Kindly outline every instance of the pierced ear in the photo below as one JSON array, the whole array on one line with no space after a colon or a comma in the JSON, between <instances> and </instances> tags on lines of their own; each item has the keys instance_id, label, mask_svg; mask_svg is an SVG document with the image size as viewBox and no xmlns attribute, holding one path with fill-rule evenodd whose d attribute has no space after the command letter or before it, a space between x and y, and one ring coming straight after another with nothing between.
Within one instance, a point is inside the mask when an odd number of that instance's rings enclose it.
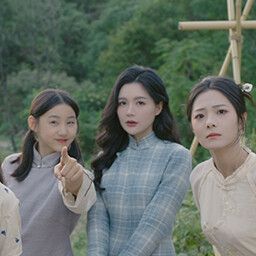
<instances>
[{"instance_id":1,"label":"pierced ear","mask_svg":"<svg viewBox=\"0 0 256 256\"><path fill-rule=\"evenodd\" d=\"M244 125L247 121L247 116L248 116L247 112L244 112L243 115L244 121Z\"/></svg>"},{"instance_id":2,"label":"pierced ear","mask_svg":"<svg viewBox=\"0 0 256 256\"><path fill-rule=\"evenodd\" d=\"M35 132L37 132L37 122L36 118L34 118L31 114L28 118L28 125L31 130Z\"/></svg>"},{"instance_id":3,"label":"pierced ear","mask_svg":"<svg viewBox=\"0 0 256 256\"><path fill-rule=\"evenodd\" d=\"M162 101L160 102L156 105L157 111L156 112L156 116L160 114L163 108L163 102Z\"/></svg>"}]
</instances>

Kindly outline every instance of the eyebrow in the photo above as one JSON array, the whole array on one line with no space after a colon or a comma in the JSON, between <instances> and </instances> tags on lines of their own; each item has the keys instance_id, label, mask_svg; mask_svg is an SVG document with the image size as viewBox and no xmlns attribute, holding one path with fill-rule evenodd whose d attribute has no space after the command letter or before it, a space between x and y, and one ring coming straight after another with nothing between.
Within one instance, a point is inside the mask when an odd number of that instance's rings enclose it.
<instances>
[{"instance_id":1,"label":"eyebrow","mask_svg":"<svg viewBox=\"0 0 256 256\"><path fill-rule=\"evenodd\" d=\"M57 115L51 115L47 117L50 118L56 118L60 119L61 117ZM66 118L71 119L76 119L76 117L74 116L69 116Z\"/></svg>"},{"instance_id":2,"label":"eyebrow","mask_svg":"<svg viewBox=\"0 0 256 256\"><path fill-rule=\"evenodd\" d=\"M143 96L138 96L134 98L135 100L142 99L149 99L147 97ZM118 97L118 100L122 99L120 100L125 100L128 98L124 97Z\"/></svg>"},{"instance_id":3,"label":"eyebrow","mask_svg":"<svg viewBox=\"0 0 256 256\"><path fill-rule=\"evenodd\" d=\"M215 105L211 108L227 107L227 105L225 104L217 104L219 105ZM205 108L201 108L194 110L194 112L199 112L205 110Z\"/></svg>"}]
</instances>

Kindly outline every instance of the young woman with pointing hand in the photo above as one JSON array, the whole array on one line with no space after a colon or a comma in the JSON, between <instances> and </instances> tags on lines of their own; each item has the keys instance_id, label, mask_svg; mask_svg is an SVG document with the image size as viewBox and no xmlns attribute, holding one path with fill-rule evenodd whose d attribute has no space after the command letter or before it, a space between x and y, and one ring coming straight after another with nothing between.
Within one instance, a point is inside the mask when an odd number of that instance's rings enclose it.
<instances>
[{"instance_id":1,"label":"young woman with pointing hand","mask_svg":"<svg viewBox=\"0 0 256 256\"><path fill-rule=\"evenodd\" d=\"M67 147L63 147L61 154L60 163L55 166L54 171L56 177L60 180L65 182L65 186L67 190L68 191L74 195L77 195L80 188L82 184L83 178L83 169L81 165L77 163L76 159L69 156L68 153Z\"/></svg>"},{"instance_id":2,"label":"young woman with pointing hand","mask_svg":"<svg viewBox=\"0 0 256 256\"><path fill-rule=\"evenodd\" d=\"M79 108L77 104L67 92L61 90L47 89L38 94L32 102L28 119L28 123L29 129L24 139L22 152L8 156L4 161L2 165L3 172L6 183L14 192L20 201L20 209L22 229L23 256L30 256L34 255L41 256L54 256L58 255L65 256L69 256L73 255L70 240L70 236L79 218L81 213L88 211L96 200L96 194L92 180L92 174L82 167L82 158L79 146L76 138L78 127Z\"/></svg>"}]
</instances>

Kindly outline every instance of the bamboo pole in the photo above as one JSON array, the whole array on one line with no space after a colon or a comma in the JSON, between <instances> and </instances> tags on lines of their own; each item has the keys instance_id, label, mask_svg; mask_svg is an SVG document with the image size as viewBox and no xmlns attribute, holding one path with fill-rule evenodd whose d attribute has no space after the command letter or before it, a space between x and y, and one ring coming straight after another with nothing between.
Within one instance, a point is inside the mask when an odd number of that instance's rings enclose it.
<instances>
[{"instance_id":1,"label":"bamboo pole","mask_svg":"<svg viewBox=\"0 0 256 256\"><path fill-rule=\"evenodd\" d=\"M219 73L219 76L224 76L226 73L231 60L232 55L231 52L231 48L230 46L228 50L225 58Z\"/></svg>"},{"instance_id":2,"label":"bamboo pole","mask_svg":"<svg viewBox=\"0 0 256 256\"><path fill-rule=\"evenodd\" d=\"M239 63L240 77L241 75L241 54L243 38L242 35L241 18L242 0L236 0L236 21L237 25L235 33L236 33L237 38L238 56ZM241 81L241 76L240 79Z\"/></svg>"},{"instance_id":3,"label":"bamboo pole","mask_svg":"<svg viewBox=\"0 0 256 256\"><path fill-rule=\"evenodd\" d=\"M255 29L256 21L245 21L252 6L254 2L254 0L247 0L246 4L242 13L240 20L241 28L246 28ZM236 63L238 61L234 61L232 57L232 52L237 52L235 51L237 50L232 48L237 48L231 45L235 44L230 42L230 45L225 58L222 66L220 70L219 75L224 76L226 73L230 62L232 58L232 61ZM188 29L186 30L202 29L201 22L196 22L194 28L193 27L192 22L180 22L179 25L179 29ZM234 10L234 3L228 0L227 1L229 13L229 17L235 19ZM193 141L190 148L190 151L193 157L196 151L197 147L199 143L196 137L194 137ZM239 74L235 76L234 77L235 82L240 81L241 69L238 64ZM203 25L203 29L209 29L204 26ZM239 10L236 10L236 13L239 13ZM233 39L235 40L239 39L234 37ZM238 2L236 6L240 6ZM237 14L236 18L238 18L239 14ZM239 59L239 55L237 55L237 59ZM232 28L227 28L230 29L232 32ZM210 25L213 27L212 23ZM240 58L241 60L241 56L240 54ZM223 28L223 23L222 26Z\"/></svg>"},{"instance_id":4,"label":"bamboo pole","mask_svg":"<svg viewBox=\"0 0 256 256\"><path fill-rule=\"evenodd\" d=\"M228 66L231 60L231 46L229 46L229 48L227 52L226 56L221 69L219 73L219 75L223 76L225 75L228 68ZM247 1L241 16L241 24L245 19L246 21L249 12L254 2L254 0L247 0Z\"/></svg>"},{"instance_id":5,"label":"bamboo pole","mask_svg":"<svg viewBox=\"0 0 256 256\"><path fill-rule=\"evenodd\" d=\"M241 21L245 21L246 20L250 10L254 2L254 0L247 0L247 1L242 14L241 17Z\"/></svg>"},{"instance_id":6,"label":"bamboo pole","mask_svg":"<svg viewBox=\"0 0 256 256\"><path fill-rule=\"evenodd\" d=\"M187 21L179 22L178 25L178 29L181 30L222 30L235 29L237 24L238 23L234 20L232 21ZM256 27L256 21L241 21L241 27L244 29L255 29Z\"/></svg>"},{"instance_id":7,"label":"bamboo pole","mask_svg":"<svg viewBox=\"0 0 256 256\"><path fill-rule=\"evenodd\" d=\"M241 20L241 25L242 29L255 29L256 27L255 28L256 22L256 21L245 21Z\"/></svg>"},{"instance_id":8,"label":"bamboo pole","mask_svg":"<svg viewBox=\"0 0 256 256\"><path fill-rule=\"evenodd\" d=\"M235 13L234 0L227 0L227 5L228 17L229 21L235 20Z\"/></svg>"},{"instance_id":9,"label":"bamboo pole","mask_svg":"<svg viewBox=\"0 0 256 256\"><path fill-rule=\"evenodd\" d=\"M192 156L193 157L196 151L197 147L199 143L198 139L194 136L194 138L190 147L190 151Z\"/></svg>"},{"instance_id":10,"label":"bamboo pole","mask_svg":"<svg viewBox=\"0 0 256 256\"><path fill-rule=\"evenodd\" d=\"M238 47L236 31L234 29L230 29L229 31L231 47L232 57L232 63L233 73L234 79L236 83L240 83L241 81L240 71L240 67L239 62L240 64L238 52ZM228 17L230 21L235 19L235 15L234 0L227 0L228 12Z\"/></svg>"}]
</instances>

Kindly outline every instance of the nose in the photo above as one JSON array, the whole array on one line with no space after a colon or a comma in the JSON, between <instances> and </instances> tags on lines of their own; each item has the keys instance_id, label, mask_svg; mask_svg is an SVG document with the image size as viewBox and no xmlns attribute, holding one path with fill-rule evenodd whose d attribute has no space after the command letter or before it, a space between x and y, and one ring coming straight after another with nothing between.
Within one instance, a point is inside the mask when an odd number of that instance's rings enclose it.
<instances>
[{"instance_id":1,"label":"nose","mask_svg":"<svg viewBox=\"0 0 256 256\"><path fill-rule=\"evenodd\" d=\"M127 116L131 116L134 115L134 109L133 104L129 104L128 108L127 109Z\"/></svg>"},{"instance_id":2,"label":"nose","mask_svg":"<svg viewBox=\"0 0 256 256\"><path fill-rule=\"evenodd\" d=\"M64 125L60 125L59 128L58 132L60 136L61 134L62 136L67 134L67 129L66 125L62 124Z\"/></svg>"},{"instance_id":3,"label":"nose","mask_svg":"<svg viewBox=\"0 0 256 256\"><path fill-rule=\"evenodd\" d=\"M209 128L216 127L216 123L213 118L209 116L206 123L206 127Z\"/></svg>"}]
</instances>

